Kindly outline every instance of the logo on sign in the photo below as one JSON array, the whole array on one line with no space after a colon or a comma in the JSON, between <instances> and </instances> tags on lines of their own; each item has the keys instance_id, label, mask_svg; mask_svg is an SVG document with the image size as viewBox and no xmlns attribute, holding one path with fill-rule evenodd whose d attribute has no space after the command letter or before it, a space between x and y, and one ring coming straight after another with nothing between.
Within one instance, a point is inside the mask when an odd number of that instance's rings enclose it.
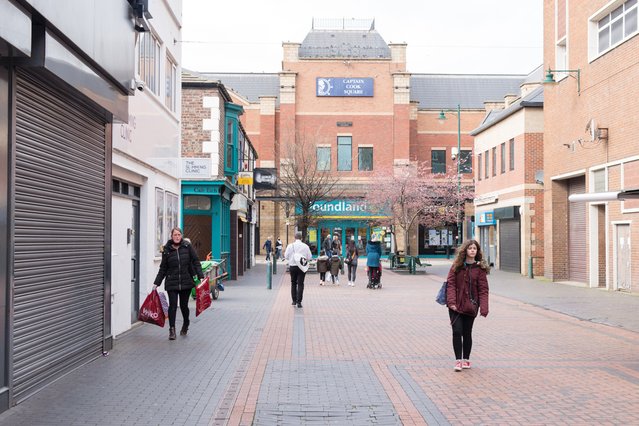
<instances>
[{"instance_id":1,"label":"logo on sign","mask_svg":"<svg viewBox=\"0 0 639 426\"><path fill-rule=\"evenodd\" d=\"M333 87L331 84L330 80L325 78L319 78L317 82L317 88L318 96L330 96L331 94L331 90Z\"/></svg>"}]
</instances>

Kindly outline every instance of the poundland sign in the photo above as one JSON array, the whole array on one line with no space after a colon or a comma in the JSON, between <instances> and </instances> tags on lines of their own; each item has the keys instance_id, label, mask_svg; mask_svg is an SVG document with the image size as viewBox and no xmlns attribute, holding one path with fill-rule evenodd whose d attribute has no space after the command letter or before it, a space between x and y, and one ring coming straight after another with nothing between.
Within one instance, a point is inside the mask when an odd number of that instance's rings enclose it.
<instances>
[{"instance_id":1,"label":"poundland sign","mask_svg":"<svg viewBox=\"0 0 639 426\"><path fill-rule=\"evenodd\" d=\"M323 201L314 203L311 207L311 211L315 212L318 217L329 218L378 218L387 217L387 215L378 215L380 214L370 212L367 203L361 200L333 200L335 201L325 202ZM297 214L302 213L298 206L296 209Z\"/></svg>"},{"instance_id":2,"label":"poundland sign","mask_svg":"<svg viewBox=\"0 0 639 426\"><path fill-rule=\"evenodd\" d=\"M319 97L373 97L373 78L356 78L348 77L332 78L318 77L316 80L316 95Z\"/></svg>"}]
</instances>

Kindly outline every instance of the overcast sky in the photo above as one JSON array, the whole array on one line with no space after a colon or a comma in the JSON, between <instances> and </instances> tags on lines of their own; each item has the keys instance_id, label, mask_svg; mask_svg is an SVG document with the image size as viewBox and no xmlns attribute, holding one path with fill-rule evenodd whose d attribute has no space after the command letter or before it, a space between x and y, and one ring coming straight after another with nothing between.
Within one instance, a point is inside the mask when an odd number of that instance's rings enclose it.
<instances>
[{"instance_id":1,"label":"overcast sky","mask_svg":"<svg viewBox=\"0 0 639 426\"><path fill-rule=\"evenodd\" d=\"M277 72L281 70L282 41L301 42L311 28L313 18L375 18L375 28L387 43L407 42L407 70L414 73L495 74L527 74L542 63L543 17L543 0L322 0L250 0L230 1L208 0L183 0L182 65L186 69L203 72Z\"/></svg>"}]
</instances>

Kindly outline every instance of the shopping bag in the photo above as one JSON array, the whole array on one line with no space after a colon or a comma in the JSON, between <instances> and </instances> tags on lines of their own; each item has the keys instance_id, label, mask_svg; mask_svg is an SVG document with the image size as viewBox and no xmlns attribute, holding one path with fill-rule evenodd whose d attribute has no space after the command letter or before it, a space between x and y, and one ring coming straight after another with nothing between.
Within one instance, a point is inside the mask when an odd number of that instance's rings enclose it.
<instances>
[{"instance_id":1,"label":"shopping bag","mask_svg":"<svg viewBox=\"0 0 639 426\"><path fill-rule=\"evenodd\" d=\"M162 307L165 317L168 317L168 308L169 306L168 301L166 297L166 294L162 292L158 292L158 293Z\"/></svg>"},{"instance_id":2,"label":"shopping bag","mask_svg":"<svg viewBox=\"0 0 639 426\"><path fill-rule=\"evenodd\" d=\"M138 320L163 327L165 323L165 317L160 298L157 290L153 290L145 299L140 309L138 317Z\"/></svg>"},{"instance_id":3,"label":"shopping bag","mask_svg":"<svg viewBox=\"0 0 639 426\"><path fill-rule=\"evenodd\" d=\"M196 288L196 316L197 316L211 305L212 301L212 297L210 292L209 279L207 276Z\"/></svg>"},{"instance_id":4,"label":"shopping bag","mask_svg":"<svg viewBox=\"0 0 639 426\"><path fill-rule=\"evenodd\" d=\"M434 300L441 305L446 305L447 301L447 283L445 280L438 292L436 299Z\"/></svg>"}]
</instances>

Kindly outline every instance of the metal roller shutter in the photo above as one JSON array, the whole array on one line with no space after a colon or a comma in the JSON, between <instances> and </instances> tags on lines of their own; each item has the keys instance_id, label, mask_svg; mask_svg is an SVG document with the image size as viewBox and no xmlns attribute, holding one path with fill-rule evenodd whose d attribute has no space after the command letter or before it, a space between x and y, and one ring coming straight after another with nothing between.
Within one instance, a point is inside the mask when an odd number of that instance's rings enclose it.
<instances>
[{"instance_id":1,"label":"metal roller shutter","mask_svg":"<svg viewBox=\"0 0 639 426\"><path fill-rule=\"evenodd\" d=\"M587 282L587 257L586 240L587 236L586 227L586 210L585 203L569 203L568 204L569 216L568 250L569 260L569 279L573 281ZM568 182L568 191L569 195L581 193L585 193L585 177L570 179Z\"/></svg>"},{"instance_id":2,"label":"metal roller shutter","mask_svg":"<svg viewBox=\"0 0 639 426\"><path fill-rule=\"evenodd\" d=\"M500 220L499 225L500 255L500 269L506 271L521 273L520 236L520 220Z\"/></svg>"},{"instance_id":3,"label":"metal roller shutter","mask_svg":"<svg viewBox=\"0 0 639 426\"><path fill-rule=\"evenodd\" d=\"M63 374L101 354L103 341L105 257L105 172L105 120L87 106L48 85L35 75L19 70L17 74L16 97L16 112L14 254L13 391L14 402L19 402Z\"/></svg>"}]
</instances>

